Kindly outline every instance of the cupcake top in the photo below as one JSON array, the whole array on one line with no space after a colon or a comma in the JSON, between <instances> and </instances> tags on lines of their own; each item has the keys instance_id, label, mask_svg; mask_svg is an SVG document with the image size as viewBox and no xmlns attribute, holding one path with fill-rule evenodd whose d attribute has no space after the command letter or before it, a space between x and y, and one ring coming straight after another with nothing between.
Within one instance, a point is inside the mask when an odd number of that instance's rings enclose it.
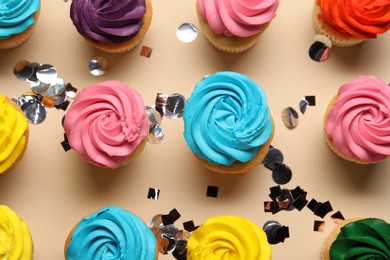
<instances>
[{"instance_id":1,"label":"cupcake top","mask_svg":"<svg viewBox=\"0 0 390 260\"><path fill-rule=\"evenodd\" d=\"M33 14L39 10L40 6L40 0L8 0L6 1L1 1L0 6L0 40L8 38L13 35L21 33L29 27L34 24Z\"/></svg>"},{"instance_id":2,"label":"cupcake top","mask_svg":"<svg viewBox=\"0 0 390 260\"><path fill-rule=\"evenodd\" d=\"M18 215L8 207L4 205L0 205L0 259L21 260L28 260L32 259L33 249L33 244L30 232L28 227L26 223L20 219Z\"/></svg>"},{"instance_id":3,"label":"cupcake top","mask_svg":"<svg viewBox=\"0 0 390 260\"><path fill-rule=\"evenodd\" d=\"M386 159L390 154L390 87L380 79L374 76L359 76L352 81L341 86L337 94L337 98L326 119L325 126L326 134L333 142L337 150L348 158L358 159L364 162L377 162Z\"/></svg>"},{"instance_id":4,"label":"cupcake top","mask_svg":"<svg viewBox=\"0 0 390 260\"><path fill-rule=\"evenodd\" d=\"M27 141L25 133L28 127L28 123L26 117L19 111L9 103L14 101L7 99L4 95L0 94L0 174L6 171L10 167L14 164L24 150L25 145Z\"/></svg>"},{"instance_id":5,"label":"cupcake top","mask_svg":"<svg viewBox=\"0 0 390 260\"><path fill-rule=\"evenodd\" d=\"M372 218L365 219L354 221L347 224L342 227L339 234L336 239L332 244L329 253L331 260L363 259L390 259L390 224L380 219Z\"/></svg>"},{"instance_id":6,"label":"cupcake top","mask_svg":"<svg viewBox=\"0 0 390 260\"><path fill-rule=\"evenodd\" d=\"M89 39L97 42L106 44L117 43L122 43L131 39L135 36L143 24L143 17L146 11L146 7L145 0L127 0L119 1L113 0L109 1L95 0L73 0L70 9L70 16L79 33L83 36Z\"/></svg>"},{"instance_id":7,"label":"cupcake top","mask_svg":"<svg viewBox=\"0 0 390 260\"><path fill-rule=\"evenodd\" d=\"M77 95L71 107L69 108L64 121L64 129L71 147L86 161L102 167L117 168L125 164L129 158L140 145L147 135L148 129L148 123L143 101L139 93L122 82L116 81L106 81L86 88Z\"/></svg>"},{"instance_id":8,"label":"cupcake top","mask_svg":"<svg viewBox=\"0 0 390 260\"><path fill-rule=\"evenodd\" d=\"M208 25L215 34L223 34L226 36L248 37L256 34L262 31L263 25L271 21L274 17L279 4L279 0L197 0L197 6L200 14L203 19L207 21Z\"/></svg>"},{"instance_id":9,"label":"cupcake top","mask_svg":"<svg viewBox=\"0 0 390 260\"><path fill-rule=\"evenodd\" d=\"M265 232L249 220L236 216L217 216L208 219L196 230L190 235L187 245L188 253L188 259L198 260L209 259L241 260L255 259L258 260L271 260L271 247L267 239Z\"/></svg>"},{"instance_id":10,"label":"cupcake top","mask_svg":"<svg viewBox=\"0 0 390 260\"><path fill-rule=\"evenodd\" d=\"M377 34L381 34L384 33L390 29L390 1L374 0L369 1L361 0L352 1L348 0L317 0L317 3L321 9L322 13L320 17L333 26L341 33L359 38L376 38Z\"/></svg>"},{"instance_id":11,"label":"cupcake top","mask_svg":"<svg viewBox=\"0 0 390 260\"><path fill-rule=\"evenodd\" d=\"M66 259L70 260L83 259L97 260L106 259L128 260L151 259L155 259L156 255L156 240L152 232L149 228L139 217L134 215L130 212L116 206L109 206L98 211L89 216L82 219L73 230L71 234L70 241L65 253Z\"/></svg>"},{"instance_id":12,"label":"cupcake top","mask_svg":"<svg viewBox=\"0 0 390 260\"><path fill-rule=\"evenodd\" d=\"M229 166L237 161L242 162L246 162L250 160L257 154L259 147L269 139L272 133L272 122L270 118L270 111L267 103L265 94L261 88L252 80L245 75L235 72L224 71L206 77L196 85L191 95L186 104L184 111L184 137L192 151L201 158L211 163Z\"/></svg>"}]
</instances>

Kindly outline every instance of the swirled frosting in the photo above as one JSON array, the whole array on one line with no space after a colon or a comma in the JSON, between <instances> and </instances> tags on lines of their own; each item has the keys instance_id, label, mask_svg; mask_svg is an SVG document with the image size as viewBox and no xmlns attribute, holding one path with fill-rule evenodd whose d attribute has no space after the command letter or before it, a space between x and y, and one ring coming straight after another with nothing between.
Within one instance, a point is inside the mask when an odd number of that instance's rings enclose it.
<instances>
[{"instance_id":1,"label":"swirled frosting","mask_svg":"<svg viewBox=\"0 0 390 260\"><path fill-rule=\"evenodd\" d=\"M371 76L359 76L350 82L341 86L338 92L337 99L326 120L326 135L331 138L337 150L349 158L356 158L366 162L376 162L386 159L390 154L390 87L377 77Z\"/></svg>"},{"instance_id":2,"label":"swirled frosting","mask_svg":"<svg viewBox=\"0 0 390 260\"><path fill-rule=\"evenodd\" d=\"M139 217L134 215L130 212L115 206L109 206L98 211L80 221L71 234L70 242L66 250L66 259L71 260L82 260L86 259L93 260L106 260L110 259L123 260L133 260L148 259L152 260L156 258L156 240L152 232L149 228Z\"/></svg>"},{"instance_id":3,"label":"swirled frosting","mask_svg":"<svg viewBox=\"0 0 390 260\"><path fill-rule=\"evenodd\" d=\"M29 27L34 24L33 14L39 10L40 6L40 0L8 0L6 1L1 1L0 6L0 40L8 38L13 35L21 33Z\"/></svg>"},{"instance_id":4,"label":"swirled frosting","mask_svg":"<svg viewBox=\"0 0 390 260\"><path fill-rule=\"evenodd\" d=\"M121 43L130 40L140 29L143 23L143 17L146 11L145 0L123 0L119 1L115 0L73 0L70 9L70 16L75 26L80 34L87 38L100 43Z\"/></svg>"},{"instance_id":5,"label":"swirled frosting","mask_svg":"<svg viewBox=\"0 0 390 260\"><path fill-rule=\"evenodd\" d=\"M358 220L347 224L342 227L340 232L336 239L332 244L329 252L331 260L373 259L390 259L390 224L380 219L372 218L368 218L366 219Z\"/></svg>"},{"instance_id":6,"label":"swirled frosting","mask_svg":"<svg viewBox=\"0 0 390 260\"><path fill-rule=\"evenodd\" d=\"M148 124L143 101L139 93L122 82L116 81L106 81L86 88L77 95L72 105L67 112L64 123L64 127L70 146L85 160L91 163L102 167L115 168L122 166L139 146L148 133Z\"/></svg>"},{"instance_id":7,"label":"swirled frosting","mask_svg":"<svg viewBox=\"0 0 390 260\"><path fill-rule=\"evenodd\" d=\"M341 33L359 38L376 38L376 35L384 33L390 29L390 1L376 0L372 0L368 1L364 0L316 0L322 12L320 17L333 26Z\"/></svg>"},{"instance_id":8,"label":"swirled frosting","mask_svg":"<svg viewBox=\"0 0 390 260\"><path fill-rule=\"evenodd\" d=\"M215 164L230 165L237 161L246 162L252 159L258 151L259 147L263 144L270 138L272 131L272 123L270 117L270 112L264 91L252 80L245 75L235 72L224 71L206 77L195 86L194 90L186 104L184 111L184 136L189 146L194 153L203 159Z\"/></svg>"},{"instance_id":9,"label":"swirled frosting","mask_svg":"<svg viewBox=\"0 0 390 260\"><path fill-rule=\"evenodd\" d=\"M27 130L28 125L26 117L22 113L18 111L10 104L6 101L6 97L0 94L0 174L6 171L10 167L11 167L21 154L23 152L26 141L25 131Z\"/></svg>"},{"instance_id":10,"label":"swirled frosting","mask_svg":"<svg viewBox=\"0 0 390 260\"><path fill-rule=\"evenodd\" d=\"M267 237L263 230L250 221L241 217L235 216L218 216L207 219L198 229L191 233L187 245L189 260L208 260L212 259L225 260L246 260L250 259L263 260L271 260L271 248L268 242Z\"/></svg>"},{"instance_id":11,"label":"swirled frosting","mask_svg":"<svg viewBox=\"0 0 390 260\"><path fill-rule=\"evenodd\" d=\"M33 245L31 235L28 227L26 223L20 219L20 217L12 210L8 206L0 205L0 259L19 260L28 260L32 259Z\"/></svg>"},{"instance_id":12,"label":"swirled frosting","mask_svg":"<svg viewBox=\"0 0 390 260\"><path fill-rule=\"evenodd\" d=\"M256 34L262 31L262 26L271 21L274 17L279 4L279 0L198 0L197 4L199 12L202 18L206 20L212 31L216 34L223 34L226 36L248 37Z\"/></svg>"}]
</instances>

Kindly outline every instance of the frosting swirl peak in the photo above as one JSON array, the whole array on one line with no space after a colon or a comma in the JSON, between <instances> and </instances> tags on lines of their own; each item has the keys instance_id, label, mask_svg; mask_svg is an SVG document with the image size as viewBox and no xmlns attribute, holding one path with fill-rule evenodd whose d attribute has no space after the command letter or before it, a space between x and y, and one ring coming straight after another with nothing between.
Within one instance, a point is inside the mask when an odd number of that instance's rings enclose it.
<instances>
[{"instance_id":1,"label":"frosting swirl peak","mask_svg":"<svg viewBox=\"0 0 390 260\"><path fill-rule=\"evenodd\" d=\"M187 245L188 251L188 260L207 260L211 259L228 260L246 260L250 259L263 260L271 260L271 247L268 242L266 234L257 226L252 222L239 216L219 216L207 219L201 226L190 235Z\"/></svg>"},{"instance_id":2,"label":"frosting swirl peak","mask_svg":"<svg viewBox=\"0 0 390 260\"><path fill-rule=\"evenodd\" d=\"M390 29L390 1L386 0L372 0L368 1L364 0L316 0L321 9L322 13L320 17L333 26L341 33L359 38L376 38L377 33L378 34L384 33Z\"/></svg>"},{"instance_id":3,"label":"frosting swirl peak","mask_svg":"<svg viewBox=\"0 0 390 260\"><path fill-rule=\"evenodd\" d=\"M390 87L377 77L371 76L359 76L352 81L341 86L338 92L337 99L329 113L326 120L326 129L327 136L331 138L337 150L347 157L359 159L365 162L377 162L386 159L390 154Z\"/></svg>"},{"instance_id":4,"label":"frosting swirl peak","mask_svg":"<svg viewBox=\"0 0 390 260\"><path fill-rule=\"evenodd\" d=\"M116 206L109 206L94 213L90 216L82 219L75 228L71 234L70 241L65 253L68 260L84 259L95 260L106 260L110 259L125 260L155 259L156 255L156 241L152 232L149 228L139 217L134 215L130 212Z\"/></svg>"},{"instance_id":5,"label":"frosting swirl peak","mask_svg":"<svg viewBox=\"0 0 390 260\"><path fill-rule=\"evenodd\" d=\"M274 17L279 4L279 0L198 0L197 3L199 12L203 19L207 21L212 31L217 34L223 34L227 36L249 37L262 31L263 25L271 21Z\"/></svg>"},{"instance_id":6,"label":"frosting swirl peak","mask_svg":"<svg viewBox=\"0 0 390 260\"><path fill-rule=\"evenodd\" d=\"M347 224L342 227L340 232L336 239L332 244L330 250L330 259L335 260L362 259L390 259L390 224L380 219L372 218L365 219L354 221Z\"/></svg>"},{"instance_id":7,"label":"frosting swirl peak","mask_svg":"<svg viewBox=\"0 0 390 260\"><path fill-rule=\"evenodd\" d=\"M17 160L24 150L25 145L27 141L25 134L28 127L27 119L21 112L16 110L12 105L8 103L5 96L0 94L0 174L4 172L13 165L16 160ZM10 102L14 102L11 99Z\"/></svg>"},{"instance_id":8,"label":"frosting swirl peak","mask_svg":"<svg viewBox=\"0 0 390 260\"><path fill-rule=\"evenodd\" d=\"M18 215L8 207L4 205L0 205L0 259L21 260L28 260L32 259L33 249L33 244L30 232L28 227L26 223L20 219Z\"/></svg>"},{"instance_id":9,"label":"frosting swirl peak","mask_svg":"<svg viewBox=\"0 0 390 260\"><path fill-rule=\"evenodd\" d=\"M201 158L214 164L220 164L230 166L236 161L245 162L249 161L257 154L259 147L269 139L272 133L272 122L270 118L270 111L266 101L266 96L262 89L252 80L243 74L225 71L214 74L206 77L195 86L194 90L186 104L184 112L184 136L189 146L194 153Z\"/></svg>"},{"instance_id":10,"label":"frosting swirl peak","mask_svg":"<svg viewBox=\"0 0 390 260\"><path fill-rule=\"evenodd\" d=\"M108 0L73 0L70 9L70 16L75 26L80 34L94 41L101 43L121 43L132 39L142 26L143 22L143 17L146 11L146 7L145 0Z\"/></svg>"},{"instance_id":11,"label":"frosting swirl peak","mask_svg":"<svg viewBox=\"0 0 390 260\"><path fill-rule=\"evenodd\" d=\"M6 1L1 1L0 6L0 40L8 38L13 35L21 33L29 27L34 24L33 14L39 10L40 6L40 0L8 0Z\"/></svg>"},{"instance_id":12,"label":"frosting swirl peak","mask_svg":"<svg viewBox=\"0 0 390 260\"><path fill-rule=\"evenodd\" d=\"M84 89L77 95L72 105L67 112L64 123L64 129L69 141L70 146L84 159L91 163L102 167L117 168L125 164L134 151L139 147L146 136L148 131L148 124L143 101L140 95L137 91L118 81L106 81Z\"/></svg>"}]
</instances>

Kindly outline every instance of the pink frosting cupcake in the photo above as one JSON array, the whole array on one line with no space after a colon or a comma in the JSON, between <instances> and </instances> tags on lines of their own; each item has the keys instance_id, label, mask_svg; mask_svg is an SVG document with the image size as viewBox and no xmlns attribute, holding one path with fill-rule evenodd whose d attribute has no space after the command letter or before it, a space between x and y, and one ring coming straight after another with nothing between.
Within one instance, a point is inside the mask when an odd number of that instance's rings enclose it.
<instances>
[{"instance_id":1,"label":"pink frosting cupcake","mask_svg":"<svg viewBox=\"0 0 390 260\"><path fill-rule=\"evenodd\" d=\"M143 101L139 93L125 84L118 81L107 81L86 88L79 93L67 113L64 122L64 128L70 146L74 150L86 161L95 165L106 168L117 168L129 162L142 152L147 139L148 127L148 123Z\"/></svg>"},{"instance_id":2,"label":"pink frosting cupcake","mask_svg":"<svg viewBox=\"0 0 390 260\"><path fill-rule=\"evenodd\" d=\"M385 160L390 154L390 86L377 77L373 76L359 76L352 81L341 86L337 95L333 98L328 106L325 116L325 131L327 143L334 152L341 157L347 160L358 163L376 163Z\"/></svg>"},{"instance_id":3,"label":"pink frosting cupcake","mask_svg":"<svg viewBox=\"0 0 390 260\"><path fill-rule=\"evenodd\" d=\"M200 25L206 37L212 46L222 51L233 53L238 53L249 49L256 43L260 35L264 31L275 16L279 4L279 0L197 0L197 12Z\"/></svg>"}]
</instances>

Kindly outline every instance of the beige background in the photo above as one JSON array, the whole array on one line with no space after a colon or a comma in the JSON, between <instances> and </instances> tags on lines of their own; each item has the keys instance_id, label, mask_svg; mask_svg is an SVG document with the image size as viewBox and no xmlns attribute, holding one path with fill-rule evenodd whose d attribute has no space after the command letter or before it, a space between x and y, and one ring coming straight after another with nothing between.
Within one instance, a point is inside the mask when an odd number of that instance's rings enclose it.
<instances>
[{"instance_id":1,"label":"beige background","mask_svg":"<svg viewBox=\"0 0 390 260\"><path fill-rule=\"evenodd\" d=\"M374 74L389 82L390 52L390 33L358 46L346 49L332 49L331 57L321 64L313 61L306 55L314 34L311 23L312 1L297 1L281 0L277 16L254 48L242 55L229 55L218 52L209 45L202 34L192 43L183 43L176 39L176 30L181 23L188 22L197 25L194 0L175 0L153 1L153 19L150 29L142 43L132 52L122 55L109 55L89 47L75 29L69 17L70 0L67 4L60 0L42 0L42 11L35 33L28 43L16 49L0 52L0 91L11 98L29 90L29 84L16 79L12 72L14 64L21 59L53 64L63 79L80 89L103 80L114 79L123 81L141 92L146 104L153 104L156 92L169 93L179 92L188 98L194 86L204 75L223 70L232 70L246 74L259 83L266 91L276 127L273 145L283 151L286 163L293 171L293 180L282 187L292 189L298 185L308 192L308 199L314 198L320 202L330 201L335 211L339 210L347 217L377 217L389 220L388 209L390 194L390 159L375 166L362 166L343 161L328 150L323 137L323 114L328 102L342 84L351 80L360 74ZM167 213L174 207L183 215L176 223L181 229L183 221L194 220L197 226L209 216L231 214L244 216L261 226L268 220L276 220L290 227L290 237L284 243L273 245L273 259L311 260L318 259L323 240L334 225L329 214L325 217L326 228L324 233L313 232L313 221L319 219L307 207L301 211L281 212L274 215L263 212L263 201L268 200L269 187L274 186L270 172L261 165L243 177L222 175L210 172L198 165L184 141L182 120L163 120L166 136L163 142L157 145L148 144L143 154L132 164L115 171L99 169L85 163L72 151L64 152L60 144L63 139L63 131L60 122L64 112L50 108L46 121L39 125L30 125L30 142L23 161L16 167L0 177L0 203L8 205L27 221L33 236L35 247L34 259L63 259L63 245L68 232L81 217L104 206L115 204L131 210L148 222L157 213ZM290 130L283 125L279 115L284 107L291 106L297 110L300 99L306 95L316 95L318 106L312 107L303 115L299 112L300 122L296 129ZM95 77L88 73L88 60L95 55L103 55L111 63L108 73L100 77ZM205 197L207 185L219 186L219 198ZM159 201L146 199L149 187L158 188L161 192ZM139 55L142 44L154 48L151 57L146 58ZM159 259L173 259L170 255Z\"/></svg>"}]
</instances>

